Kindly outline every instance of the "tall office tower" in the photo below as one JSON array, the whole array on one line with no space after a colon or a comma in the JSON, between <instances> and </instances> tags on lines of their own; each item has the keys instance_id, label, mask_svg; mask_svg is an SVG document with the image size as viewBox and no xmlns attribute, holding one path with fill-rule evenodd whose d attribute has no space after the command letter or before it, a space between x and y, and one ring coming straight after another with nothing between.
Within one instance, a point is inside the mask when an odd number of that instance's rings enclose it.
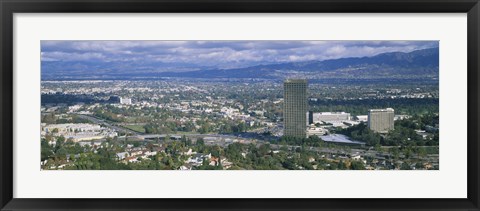
<instances>
[{"instance_id":1,"label":"tall office tower","mask_svg":"<svg viewBox=\"0 0 480 211\"><path fill-rule=\"evenodd\" d=\"M307 134L306 135L307 113L307 80L303 79L288 79L284 81L284 136L298 137L305 138Z\"/></svg>"},{"instance_id":2,"label":"tall office tower","mask_svg":"<svg viewBox=\"0 0 480 211\"><path fill-rule=\"evenodd\" d=\"M369 110L368 117L368 127L372 130L376 132L382 133L386 133L390 130L394 130L394 109L390 108L385 108L387 109L373 109Z\"/></svg>"}]
</instances>

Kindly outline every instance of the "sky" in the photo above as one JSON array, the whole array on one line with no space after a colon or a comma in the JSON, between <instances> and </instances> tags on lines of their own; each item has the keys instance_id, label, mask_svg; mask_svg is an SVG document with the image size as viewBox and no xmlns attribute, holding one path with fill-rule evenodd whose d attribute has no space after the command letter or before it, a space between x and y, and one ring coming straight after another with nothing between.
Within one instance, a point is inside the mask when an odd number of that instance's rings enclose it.
<instances>
[{"instance_id":1,"label":"sky","mask_svg":"<svg viewBox=\"0 0 480 211\"><path fill-rule=\"evenodd\" d=\"M160 64L164 66L181 67L207 67L223 69L245 67L264 64L334 59L340 58L372 56L387 52L408 52L427 48L438 47L438 41L41 41L41 61L50 61L65 62L88 65L94 63L125 64L146 66L150 65L154 66Z\"/></svg>"}]
</instances>

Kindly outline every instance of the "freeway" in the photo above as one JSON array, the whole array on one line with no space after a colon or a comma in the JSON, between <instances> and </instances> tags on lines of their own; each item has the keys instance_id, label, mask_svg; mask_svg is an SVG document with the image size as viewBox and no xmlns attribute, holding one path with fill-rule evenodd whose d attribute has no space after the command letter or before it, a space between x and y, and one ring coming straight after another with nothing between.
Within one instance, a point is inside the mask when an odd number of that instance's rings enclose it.
<instances>
[{"instance_id":1,"label":"freeway","mask_svg":"<svg viewBox=\"0 0 480 211\"><path fill-rule=\"evenodd\" d=\"M204 138L209 137L221 139L238 139L243 137L241 137L232 135L216 134L145 134L143 135L138 135L135 137L146 139L164 138L167 136L169 136L178 139L182 137L184 135L187 137L192 138Z\"/></svg>"},{"instance_id":2,"label":"freeway","mask_svg":"<svg viewBox=\"0 0 480 211\"><path fill-rule=\"evenodd\" d=\"M105 120L97 118L93 116L81 114L76 114L81 118L86 119L93 122L97 124L102 124L106 126L119 132L128 133L135 135L136 136L141 134L133 130L126 128L113 125Z\"/></svg>"},{"instance_id":3,"label":"freeway","mask_svg":"<svg viewBox=\"0 0 480 211\"><path fill-rule=\"evenodd\" d=\"M359 154L363 156L376 157L388 157L392 156L389 152L377 152L371 148L367 149L361 149L351 148L347 150L339 148L312 147L309 147L309 150L315 151L323 153L329 153L351 155ZM102 124L117 131L125 133L129 133L133 136L137 137L141 139L148 138L163 138L167 135L163 134L142 134L127 128L117 126L110 123L105 120L101 119L88 115L78 114L79 117L89 120L97 124ZM198 138L213 137L221 139L255 139L258 146L267 142L262 140L256 139L254 137L238 135L212 134L185 134L186 137L194 138ZM274 144L269 145L274 149L279 149L282 145ZM286 145L290 149L294 149L302 146ZM177 134L171 134L170 137L178 138L182 136ZM433 160L438 159L438 154L437 157L430 158L427 160ZM411 158L419 158L416 154ZM400 153L399 156L404 157L403 153ZM386 147L382 147L387 149L393 147Z\"/></svg>"}]
</instances>

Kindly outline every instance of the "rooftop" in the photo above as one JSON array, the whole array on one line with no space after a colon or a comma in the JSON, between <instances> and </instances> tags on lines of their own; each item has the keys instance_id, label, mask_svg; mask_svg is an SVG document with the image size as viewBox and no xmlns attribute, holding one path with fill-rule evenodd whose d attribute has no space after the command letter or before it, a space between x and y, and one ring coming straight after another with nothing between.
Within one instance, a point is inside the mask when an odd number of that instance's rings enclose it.
<instances>
[{"instance_id":1,"label":"rooftop","mask_svg":"<svg viewBox=\"0 0 480 211\"><path fill-rule=\"evenodd\" d=\"M368 111L373 112L384 112L389 111L394 112L394 109L392 108L387 108L385 109L371 109Z\"/></svg>"},{"instance_id":2,"label":"rooftop","mask_svg":"<svg viewBox=\"0 0 480 211\"><path fill-rule=\"evenodd\" d=\"M288 83L307 83L307 80L305 79L287 79L283 82Z\"/></svg>"}]
</instances>

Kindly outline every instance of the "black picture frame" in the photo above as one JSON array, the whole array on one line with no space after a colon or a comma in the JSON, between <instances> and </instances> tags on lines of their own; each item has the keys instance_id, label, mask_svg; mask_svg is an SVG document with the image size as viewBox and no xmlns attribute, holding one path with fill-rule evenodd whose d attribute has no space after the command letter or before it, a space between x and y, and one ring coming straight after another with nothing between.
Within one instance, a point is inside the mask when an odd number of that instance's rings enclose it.
<instances>
[{"instance_id":1,"label":"black picture frame","mask_svg":"<svg viewBox=\"0 0 480 211\"><path fill-rule=\"evenodd\" d=\"M479 134L479 94L480 85L479 64L480 58L479 49L479 20L480 6L478 0L326 0L164 0L71 0L0 0L1 20L0 29L1 33L0 46L2 52L0 59L1 68L0 115L1 122L0 133L0 204L1 210L65 210L69 209L82 210L240 210L318 210L370 210L374 209L391 210L479 210ZM23 199L13 198L13 133L13 112L15 108L13 104L13 13L120 13L201 13L205 12L218 13L235 13L258 12L275 13L281 12L294 13L439 13L467 13L468 23L468 176L468 197L464 199L205 199L39 199Z\"/></svg>"}]
</instances>

